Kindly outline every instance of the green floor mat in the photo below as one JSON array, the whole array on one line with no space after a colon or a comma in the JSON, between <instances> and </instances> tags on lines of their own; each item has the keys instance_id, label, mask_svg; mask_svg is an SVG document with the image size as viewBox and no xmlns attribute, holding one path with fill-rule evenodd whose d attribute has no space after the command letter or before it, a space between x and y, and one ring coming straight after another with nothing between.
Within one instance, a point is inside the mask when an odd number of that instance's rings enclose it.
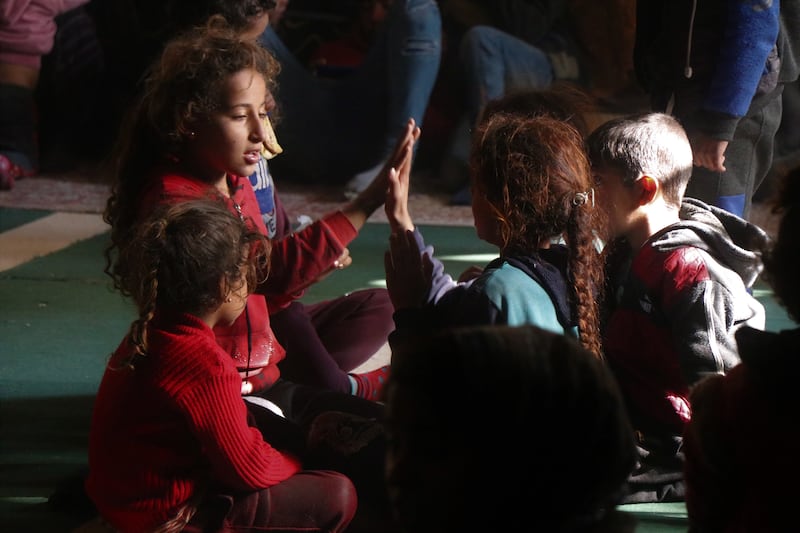
<instances>
[{"instance_id":1,"label":"green floor mat","mask_svg":"<svg viewBox=\"0 0 800 533\"><path fill-rule=\"evenodd\" d=\"M0 439L0 531L59 532L76 525L68 516L50 511L45 502L58 481L85 464L87 435L93 398L107 358L125 333L133 316L132 306L110 289L109 279L104 275L102 251L108 236L104 234L0 273L0 420L2 435ZM359 288L383 284L383 254L387 247L388 225L368 224L350 247L353 265L332 275L308 291L303 300L311 302L333 297ZM476 238L474 228L423 226L422 231L449 273L456 276L469 266L486 264L494 255L494 248ZM659 504L655 506L626 506L625 510L636 515L642 532L674 532L686 530L685 509L682 504ZM792 326L786 314L774 301L765 286L759 285L755 294L768 308L768 330ZM0 227L11 227L38 218L42 213L1 209Z\"/></svg>"}]
</instances>

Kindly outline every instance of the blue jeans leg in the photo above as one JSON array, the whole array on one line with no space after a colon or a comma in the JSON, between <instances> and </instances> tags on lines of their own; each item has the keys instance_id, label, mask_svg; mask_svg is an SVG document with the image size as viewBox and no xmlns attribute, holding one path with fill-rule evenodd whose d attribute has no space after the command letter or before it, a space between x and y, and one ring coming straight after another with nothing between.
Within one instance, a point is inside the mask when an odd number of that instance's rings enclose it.
<instances>
[{"instance_id":1,"label":"blue jeans leg","mask_svg":"<svg viewBox=\"0 0 800 533\"><path fill-rule=\"evenodd\" d=\"M373 166L387 156L405 122L412 116L421 124L437 75L441 53L441 19L437 3L433 0L398 0L393 3L388 17L363 63L349 75L335 79L316 78L291 53L272 29L268 28L259 40L271 50L282 66L278 79L277 101L280 107L280 121L275 125L278 138L285 151L273 161L276 179L320 183L343 183L359 172Z\"/></svg>"},{"instance_id":2,"label":"blue jeans leg","mask_svg":"<svg viewBox=\"0 0 800 533\"><path fill-rule=\"evenodd\" d=\"M465 69L467 81L467 98L470 123L474 123L486 102L500 97L512 90L524 88L545 88L553 82L553 72L551 63L544 51L498 29L487 26L475 26L466 32L460 46L460 55Z\"/></svg>"},{"instance_id":3,"label":"blue jeans leg","mask_svg":"<svg viewBox=\"0 0 800 533\"><path fill-rule=\"evenodd\" d=\"M387 27L388 43L387 51L389 100L387 120L385 157L396 142L399 133L408 119L413 117L418 125L422 124L424 116L438 73L442 53L441 40L442 23L437 2L433 0L410 0L395 2L394 11Z\"/></svg>"}]
</instances>

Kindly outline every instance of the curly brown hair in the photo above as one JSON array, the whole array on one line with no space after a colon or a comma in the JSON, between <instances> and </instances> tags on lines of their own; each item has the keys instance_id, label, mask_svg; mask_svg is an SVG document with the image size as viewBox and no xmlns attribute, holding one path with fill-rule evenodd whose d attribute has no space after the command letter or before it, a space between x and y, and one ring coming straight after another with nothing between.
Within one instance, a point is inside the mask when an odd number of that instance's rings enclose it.
<instances>
[{"instance_id":1,"label":"curly brown hair","mask_svg":"<svg viewBox=\"0 0 800 533\"><path fill-rule=\"evenodd\" d=\"M116 252L122 249L132 237L133 228L140 214L139 201L148 177L156 166L167 160L179 161L190 138L192 124L205 120L220 107L223 101L226 81L234 74L243 70L252 70L264 78L268 88L274 86L274 80L279 70L279 64L267 50L252 40L241 39L221 16L211 18L206 26L195 28L169 42L158 60L150 68L140 100L129 112L123 126L110 162L113 179L112 192L107 202L103 218L111 227L111 243L105 251L106 272L118 287L119 277L126 275L126 265L115 259Z\"/></svg>"},{"instance_id":2,"label":"curly brown hair","mask_svg":"<svg viewBox=\"0 0 800 533\"><path fill-rule=\"evenodd\" d=\"M257 286L260 266L269 249L266 237L228 210L226 204L210 199L196 199L159 207L144 221L138 225L128 245L120 249L119 261L131 266L119 280L119 290L134 301L138 311L138 318L131 324L129 338L135 352L130 364L147 353L147 325L158 307L177 313L188 313L198 316L214 310L221 305L230 291L237 290L246 281L249 289Z\"/></svg>"},{"instance_id":3,"label":"curly brown hair","mask_svg":"<svg viewBox=\"0 0 800 533\"><path fill-rule=\"evenodd\" d=\"M501 251L506 254L528 254L538 249L543 241L563 238L569 246L569 279L573 292L571 299L577 309L579 334L582 344L597 356L602 357L598 318L598 299L603 277L603 262L595 245L597 234L605 220L600 209L594 207L591 172L581 134L568 123L548 116L525 116L500 112L492 114L481 122L474 133L470 164L470 169L476 193L483 195L493 208L501 233Z\"/></svg>"}]
</instances>

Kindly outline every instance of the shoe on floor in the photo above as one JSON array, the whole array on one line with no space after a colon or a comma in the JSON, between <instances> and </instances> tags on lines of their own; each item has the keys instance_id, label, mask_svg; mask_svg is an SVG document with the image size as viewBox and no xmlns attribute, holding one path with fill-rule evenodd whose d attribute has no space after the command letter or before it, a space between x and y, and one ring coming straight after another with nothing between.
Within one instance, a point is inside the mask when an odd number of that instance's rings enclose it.
<instances>
[{"instance_id":1,"label":"shoe on floor","mask_svg":"<svg viewBox=\"0 0 800 533\"><path fill-rule=\"evenodd\" d=\"M16 180L33 175L35 172L32 170L27 170L13 162L10 158L3 154L0 154L0 190L11 190L14 186Z\"/></svg>"},{"instance_id":2,"label":"shoe on floor","mask_svg":"<svg viewBox=\"0 0 800 533\"><path fill-rule=\"evenodd\" d=\"M345 199L352 200L355 198L365 189L366 189L383 167L384 162L380 162L379 164L357 174L346 183L344 193Z\"/></svg>"},{"instance_id":3,"label":"shoe on floor","mask_svg":"<svg viewBox=\"0 0 800 533\"><path fill-rule=\"evenodd\" d=\"M350 413L335 411L326 411L315 417L309 429L308 440L308 449L315 452L324 451L328 453L334 453L343 457L351 456L365 448L378 438L385 437L385 428L374 419L363 417Z\"/></svg>"}]
</instances>

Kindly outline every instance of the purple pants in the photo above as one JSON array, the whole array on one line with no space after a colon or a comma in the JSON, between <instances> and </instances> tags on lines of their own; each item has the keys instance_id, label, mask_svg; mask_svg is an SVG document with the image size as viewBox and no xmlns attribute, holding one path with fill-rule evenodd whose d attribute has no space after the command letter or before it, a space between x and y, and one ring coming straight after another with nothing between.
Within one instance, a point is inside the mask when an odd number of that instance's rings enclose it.
<instances>
[{"instance_id":1,"label":"purple pants","mask_svg":"<svg viewBox=\"0 0 800 533\"><path fill-rule=\"evenodd\" d=\"M277 339L287 352L285 359L279 364L282 377L290 381L350 394L351 386L347 374L370 358L387 340L388 334L394 329L392 304L386 289L364 289L330 300L308 305L294 301L289 307L270 316L271 326Z\"/></svg>"}]
</instances>

